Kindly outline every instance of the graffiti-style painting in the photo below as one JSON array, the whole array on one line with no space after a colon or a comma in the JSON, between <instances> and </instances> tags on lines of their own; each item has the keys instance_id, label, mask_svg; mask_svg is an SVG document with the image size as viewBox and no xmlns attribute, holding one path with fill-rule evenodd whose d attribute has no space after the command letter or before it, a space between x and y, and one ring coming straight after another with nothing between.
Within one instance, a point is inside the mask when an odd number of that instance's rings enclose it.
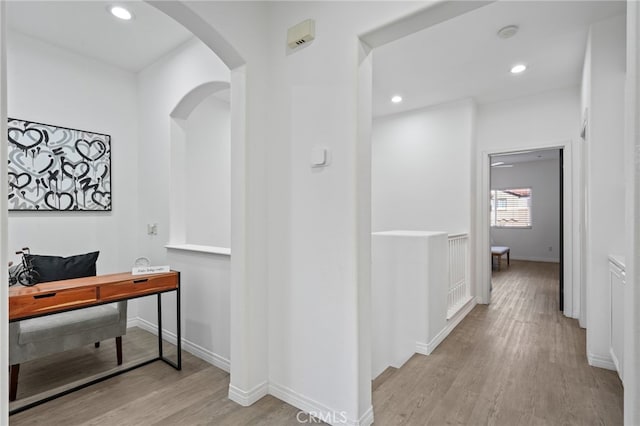
<instances>
[{"instance_id":1,"label":"graffiti-style painting","mask_svg":"<svg viewBox=\"0 0 640 426\"><path fill-rule=\"evenodd\" d=\"M9 189L8 200L9 210L52 211L108 211L112 210L111 195L111 139L109 135L10 118L8 122L8 181Z\"/></svg>"}]
</instances>

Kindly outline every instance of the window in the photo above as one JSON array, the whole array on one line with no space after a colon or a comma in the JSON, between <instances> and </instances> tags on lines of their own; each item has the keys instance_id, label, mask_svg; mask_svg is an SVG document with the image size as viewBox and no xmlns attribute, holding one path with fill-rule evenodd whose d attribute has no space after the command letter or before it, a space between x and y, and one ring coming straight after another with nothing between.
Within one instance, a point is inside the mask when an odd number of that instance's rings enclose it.
<instances>
[{"instance_id":1,"label":"window","mask_svg":"<svg viewBox=\"0 0 640 426\"><path fill-rule=\"evenodd\" d=\"M528 228L532 227L531 220L531 201L532 199L531 188L512 188L514 189L491 190L491 227Z\"/></svg>"}]
</instances>

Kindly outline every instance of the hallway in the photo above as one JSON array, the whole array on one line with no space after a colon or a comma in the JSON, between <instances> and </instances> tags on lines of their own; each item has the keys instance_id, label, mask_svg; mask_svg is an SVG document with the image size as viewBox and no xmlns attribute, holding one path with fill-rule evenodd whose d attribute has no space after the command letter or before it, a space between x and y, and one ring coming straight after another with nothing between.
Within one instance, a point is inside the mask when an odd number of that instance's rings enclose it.
<instances>
[{"instance_id":1,"label":"hallway","mask_svg":"<svg viewBox=\"0 0 640 426\"><path fill-rule=\"evenodd\" d=\"M430 356L415 355L399 370L386 372L374 382L373 404L376 425L426 425L459 424L526 425L531 424L622 425L623 393L621 384L615 372L588 366L585 352L585 330L579 328L577 321L564 317L558 309L558 264L512 261L511 268L493 272L492 305L478 305Z\"/></svg>"}]
</instances>

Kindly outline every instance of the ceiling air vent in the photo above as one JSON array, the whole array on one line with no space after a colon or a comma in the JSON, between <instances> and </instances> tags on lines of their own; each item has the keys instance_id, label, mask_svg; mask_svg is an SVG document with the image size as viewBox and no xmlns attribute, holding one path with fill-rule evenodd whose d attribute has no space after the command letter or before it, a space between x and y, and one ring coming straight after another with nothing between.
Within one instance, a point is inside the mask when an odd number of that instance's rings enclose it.
<instances>
[{"instance_id":1,"label":"ceiling air vent","mask_svg":"<svg viewBox=\"0 0 640 426\"><path fill-rule=\"evenodd\" d=\"M288 29L287 37L287 41L289 48L294 49L298 47L306 44L314 40L315 36L315 21L311 19L308 19Z\"/></svg>"}]
</instances>

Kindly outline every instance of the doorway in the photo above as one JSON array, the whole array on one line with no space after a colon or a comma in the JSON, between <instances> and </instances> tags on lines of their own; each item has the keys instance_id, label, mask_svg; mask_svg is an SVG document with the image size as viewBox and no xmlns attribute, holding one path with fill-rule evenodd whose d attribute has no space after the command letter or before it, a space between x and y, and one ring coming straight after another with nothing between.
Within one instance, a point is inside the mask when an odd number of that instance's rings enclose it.
<instances>
[{"instance_id":1,"label":"doorway","mask_svg":"<svg viewBox=\"0 0 640 426\"><path fill-rule=\"evenodd\" d=\"M495 277L511 267L511 261L558 263L558 288L556 301L559 310L564 312L564 257L563 194L564 190L563 167L563 148L502 153L494 153L489 156L490 180L489 196L490 200L489 231L491 247L492 290Z\"/></svg>"}]
</instances>

